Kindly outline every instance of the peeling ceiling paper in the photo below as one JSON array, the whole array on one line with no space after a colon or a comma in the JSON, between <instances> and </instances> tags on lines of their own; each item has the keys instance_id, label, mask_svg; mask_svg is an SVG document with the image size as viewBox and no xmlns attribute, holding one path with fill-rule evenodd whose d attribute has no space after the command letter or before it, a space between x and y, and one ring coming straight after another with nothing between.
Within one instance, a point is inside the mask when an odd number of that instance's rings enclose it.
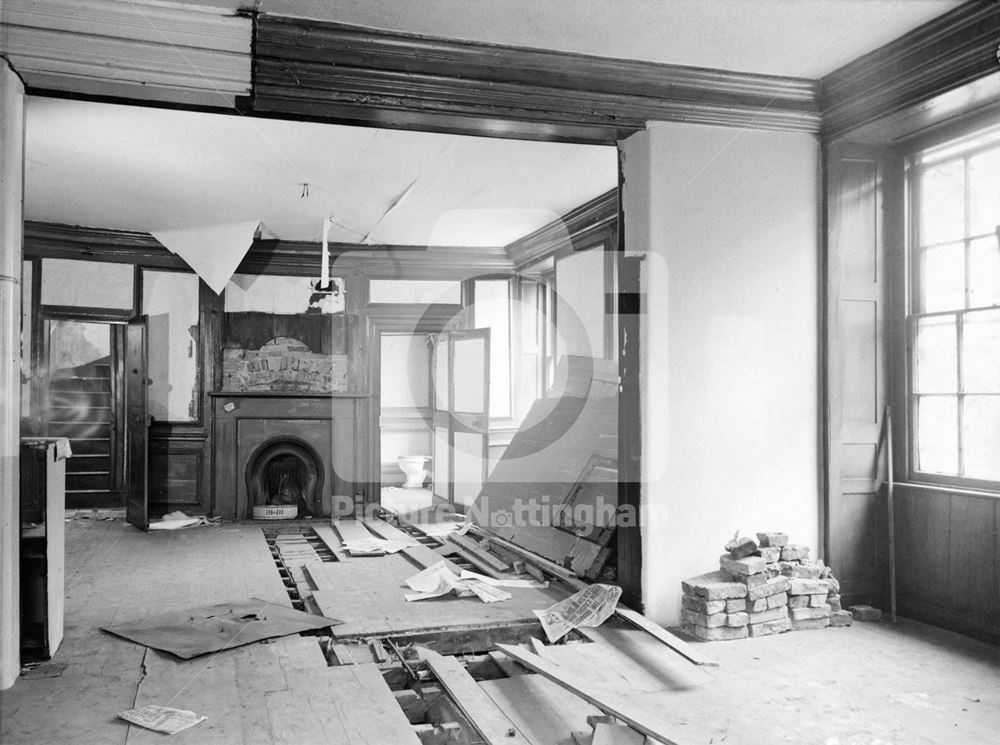
<instances>
[{"instance_id":1,"label":"peeling ceiling paper","mask_svg":"<svg viewBox=\"0 0 1000 745\"><path fill-rule=\"evenodd\" d=\"M221 294L251 246L260 223L255 221L176 229L149 231L153 236L169 250L182 258L217 294Z\"/></svg>"}]
</instances>

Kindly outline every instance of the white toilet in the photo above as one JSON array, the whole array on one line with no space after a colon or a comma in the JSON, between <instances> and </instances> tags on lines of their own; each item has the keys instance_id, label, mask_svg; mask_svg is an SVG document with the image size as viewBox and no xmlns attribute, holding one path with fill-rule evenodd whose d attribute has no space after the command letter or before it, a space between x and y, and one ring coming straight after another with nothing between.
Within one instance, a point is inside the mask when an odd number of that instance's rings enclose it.
<instances>
[{"instance_id":1,"label":"white toilet","mask_svg":"<svg viewBox=\"0 0 1000 745\"><path fill-rule=\"evenodd\" d=\"M405 455L397 457L397 462L400 468L407 478L402 485L403 488L421 488L428 474L426 466L429 456L421 455Z\"/></svg>"}]
</instances>

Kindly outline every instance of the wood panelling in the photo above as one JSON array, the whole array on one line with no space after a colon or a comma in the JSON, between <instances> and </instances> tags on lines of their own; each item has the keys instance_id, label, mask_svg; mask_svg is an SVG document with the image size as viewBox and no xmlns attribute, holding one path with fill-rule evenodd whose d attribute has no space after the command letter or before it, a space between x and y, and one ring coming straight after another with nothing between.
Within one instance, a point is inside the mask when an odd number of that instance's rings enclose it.
<instances>
[{"instance_id":1,"label":"wood panelling","mask_svg":"<svg viewBox=\"0 0 1000 745\"><path fill-rule=\"evenodd\" d=\"M939 625L995 643L1000 642L1000 540L997 535L1000 524L1000 499L991 496L902 483L896 489L895 515L899 612L903 615Z\"/></svg>"},{"instance_id":2,"label":"wood panelling","mask_svg":"<svg viewBox=\"0 0 1000 745\"><path fill-rule=\"evenodd\" d=\"M825 559L840 579L847 602L880 602L885 588L885 506L879 487L880 475L875 459L883 408L886 400L885 375L887 360L884 323L886 289L882 272L881 165L877 152L854 146L838 144L827 147L827 240L825 260L825 416L827 467L823 534Z\"/></svg>"},{"instance_id":3,"label":"wood panelling","mask_svg":"<svg viewBox=\"0 0 1000 745\"><path fill-rule=\"evenodd\" d=\"M506 137L604 143L611 144L656 120L812 132L818 131L817 84L801 79L680 66L420 36L317 21L259 15L254 40L253 94L250 106L254 112L298 116L387 127L445 131Z\"/></svg>"},{"instance_id":4,"label":"wood panelling","mask_svg":"<svg viewBox=\"0 0 1000 745\"><path fill-rule=\"evenodd\" d=\"M152 506L151 512L168 512L179 509L191 514L192 510L199 514L206 513L210 507L211 487L204 480L204 438L187 440L160 440L151 438L149 445L149 501Z\"/></svg>"},{"instance_id":5,"label":"wood panelling","mask_svg":"<svg viewBox=\"0 0 1000 745\"><path fill-rule=\"evenodd\" d=\"M894 41L840 68L822 79L819 99L823 115L823 135L828 138L839 137L850 130L903 111L911 110L963 85L976 82L996 72L997 29L1000 25L1000 7L997 3L972 0L936 18Z\"/></svg>"},{"instance_id":6,"label":"wood panelling","mask_svg":"<svg viewBox=\"0 0 1000 745\"><path fill-rule=\"evenodd\" d=\"M0 52L10 59L31 90L69 90L79 93L122 96L230 108L236 96L248 94L250 86L250 53L252 26L250 18L222 10L177 5L167 8L151 4L109 3L98 0L48 0L44 3L27 0L4 0L4 32L0 40Z\"/></svg>"}]
</instances>

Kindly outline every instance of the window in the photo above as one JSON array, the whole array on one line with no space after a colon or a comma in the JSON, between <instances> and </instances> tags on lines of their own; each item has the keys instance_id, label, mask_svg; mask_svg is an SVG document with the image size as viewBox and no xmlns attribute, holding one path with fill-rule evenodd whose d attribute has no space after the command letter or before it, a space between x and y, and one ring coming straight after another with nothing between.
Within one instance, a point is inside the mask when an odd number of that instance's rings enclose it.
<instances>
[{"instance_id":1,"label":"window","mask_svg":"<svg viewBox=\"0 0 1000 745\"><path fill-rule=\"evenodd\" d=\"M916 477L995 488L1000 480L1000 238L1000 132L923 151L911 158L908 170L912 279L908 318L910 361L910 400L911 470Z\"/></svg>"}]
</instances>

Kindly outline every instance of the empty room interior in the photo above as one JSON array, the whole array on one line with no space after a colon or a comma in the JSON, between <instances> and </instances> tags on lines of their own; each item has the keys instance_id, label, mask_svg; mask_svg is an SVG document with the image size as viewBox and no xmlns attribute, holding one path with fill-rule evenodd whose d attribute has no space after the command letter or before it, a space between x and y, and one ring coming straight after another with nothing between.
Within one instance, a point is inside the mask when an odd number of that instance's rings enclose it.
<instances>
[{"instance_id":1,"label":"empty room interior","mask_svg":"<svg viewBox=\"0 0 1000 745\"><path fill-rule=\"evenodd\" d=\"M996 743L1000 716L1000 4L986 0L518 0L508 3L281 0L4 0L0 19L0 742L15 744L124 742L455 745Z\"/></svg>"}]
</instances>

